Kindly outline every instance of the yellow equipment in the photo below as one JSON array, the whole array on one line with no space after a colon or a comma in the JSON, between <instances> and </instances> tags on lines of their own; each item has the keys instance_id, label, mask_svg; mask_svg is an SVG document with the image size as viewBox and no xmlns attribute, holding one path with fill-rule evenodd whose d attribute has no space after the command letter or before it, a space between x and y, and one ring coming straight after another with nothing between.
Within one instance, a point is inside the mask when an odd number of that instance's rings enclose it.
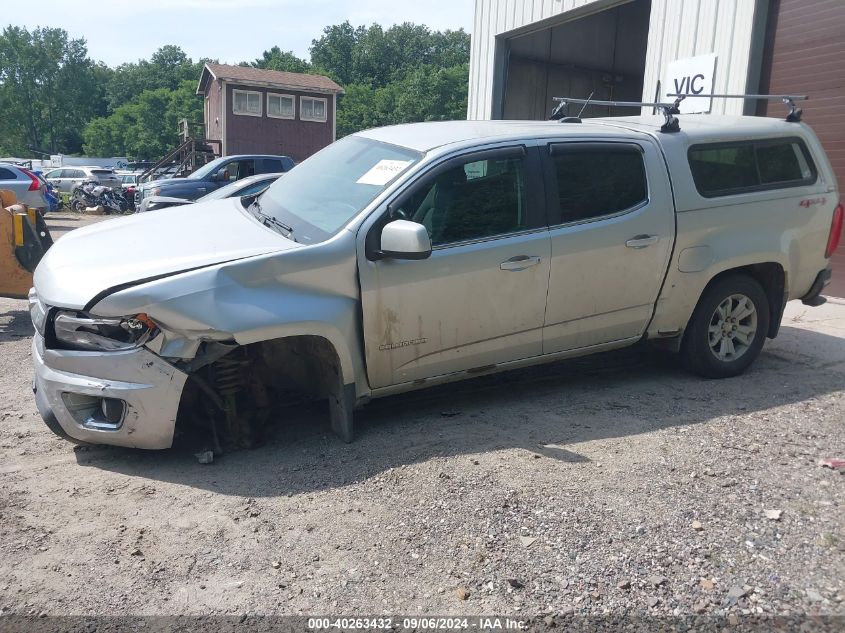
<instances>
[{"instance_id":1,"label":"yellow equipment","mask_svg":"<svg viewBox=\"0 0 845 633\"><path fill-rule=\"evenodd\" d=\"M26 298L32 285L32 274L46 251L52 244L52 238L40 212L16 203L16 197L12 191L0 190L0 297Z\"/></svg>"}]
</instances>

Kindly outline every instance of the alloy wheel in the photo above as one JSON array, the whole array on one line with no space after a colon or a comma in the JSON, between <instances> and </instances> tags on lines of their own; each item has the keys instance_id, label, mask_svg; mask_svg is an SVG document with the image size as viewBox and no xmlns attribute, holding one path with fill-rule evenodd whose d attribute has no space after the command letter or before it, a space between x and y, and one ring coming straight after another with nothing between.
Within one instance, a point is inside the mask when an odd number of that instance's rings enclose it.
<instances>
[{"instance_id":1,"label":"alloy wheel","mask_svg":"<svg viewBox=\"0 0 845 633\"><path fill-rule=\"evenodd\" d=\"M757 312L754 304L745 294L732 294L720 303L711 317L708 329L708 342L711 351L718 360L725 362L730 362L738 359L748 350L755 338L757 330Z\"/></svg>"}]
</instances>

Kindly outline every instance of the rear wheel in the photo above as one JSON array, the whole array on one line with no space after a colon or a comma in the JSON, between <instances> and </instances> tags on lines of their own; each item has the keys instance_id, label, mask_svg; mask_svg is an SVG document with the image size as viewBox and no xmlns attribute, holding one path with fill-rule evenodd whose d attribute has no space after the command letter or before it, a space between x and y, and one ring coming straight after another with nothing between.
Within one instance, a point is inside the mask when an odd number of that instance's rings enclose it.
<instances>
[{"instance_id":1,"label":"rear wheel","mask_svg":"<svg viewBox=\"0 0 845 633\"><path fill-rule=\"evenodd\" d=\"M724 378L738 375L745 371L760 353L769 328L770 315L768 300L762 286L752 278L742 275L733 275L722 279L710 286L701 297L684 336L682 351L686 366L696 373L709 378Z\"/></svg>"}]
</instances>

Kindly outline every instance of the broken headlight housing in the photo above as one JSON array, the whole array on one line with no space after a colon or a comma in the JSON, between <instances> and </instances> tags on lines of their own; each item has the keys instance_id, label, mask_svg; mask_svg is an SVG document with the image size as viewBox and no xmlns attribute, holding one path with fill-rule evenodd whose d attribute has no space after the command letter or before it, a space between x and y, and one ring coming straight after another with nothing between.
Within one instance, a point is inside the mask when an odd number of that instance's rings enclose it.
<instances>
[{"instance_id":1,"label":"broken headlight housing","mask_svg":"<svg viewBox=\"0 0 845 633\"><path fill-rule=\"evenodd\" d=\"M53 320L53 327L55 339L59 346L70 349L100 351L114 351L131 349L139 347L148 341L156 331L155 323L145 314L119 318L99 318L71 311L59 311Z\"/></svg>"},{"instance_id":2,"label":"broken headlight housing","mask_svg":"<svg viewBox=\"0 0 845 633\"><path fill-rule=\"evenodd\" d=\"M37 332L42 336L45 334L45 326L48 309L40 301L34 288L32 288L28 294L29 302L30 314L33 325Z\"/></svg>"}]
</instances>

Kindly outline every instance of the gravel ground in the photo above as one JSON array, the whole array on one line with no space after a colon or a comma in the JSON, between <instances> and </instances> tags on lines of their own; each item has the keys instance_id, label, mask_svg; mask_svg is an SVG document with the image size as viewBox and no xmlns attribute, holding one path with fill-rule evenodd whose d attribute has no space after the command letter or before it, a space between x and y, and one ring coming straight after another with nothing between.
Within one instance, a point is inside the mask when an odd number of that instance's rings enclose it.
<instances>
[{"instance_id":1,"label":"gravel ground","mask_svg":"<svg viewBox=\"0 0 845 633\"><path fill-rule=\"evenodd\" d=\"M47 213L45 217L52 236L54 240L58 239L73 229L77 228L108 219L121 216L105 215L87 215L67 210L65 211Z\"/></svg>"},{"instance_id":2,"label":"gravel ground","mask_svg":"<svg viewBox=\"0 0 845 633\"><path fill-rule=\"evenodd\" d=\"M30 324L25 302L0 299L0 607L0 614L36 615L309 614L497 614L521 617L613 616L720 616L730 622L754 614L839 616L832 622L845 625L845 475L818 465L820 458L845 457L845 301L813 310L790 304L781 334L744 377L710 382L683 373L671 360L639 348L497 376L377 401L358 413L358 440L349 446L330 435L323 411L291 411L275 438L261 448L227 455L212 465L201 465L189 454L177 451L147 452L105 447L76 447L53 436L39 419L30 391Z\"/></svg>"}]
</instances>

